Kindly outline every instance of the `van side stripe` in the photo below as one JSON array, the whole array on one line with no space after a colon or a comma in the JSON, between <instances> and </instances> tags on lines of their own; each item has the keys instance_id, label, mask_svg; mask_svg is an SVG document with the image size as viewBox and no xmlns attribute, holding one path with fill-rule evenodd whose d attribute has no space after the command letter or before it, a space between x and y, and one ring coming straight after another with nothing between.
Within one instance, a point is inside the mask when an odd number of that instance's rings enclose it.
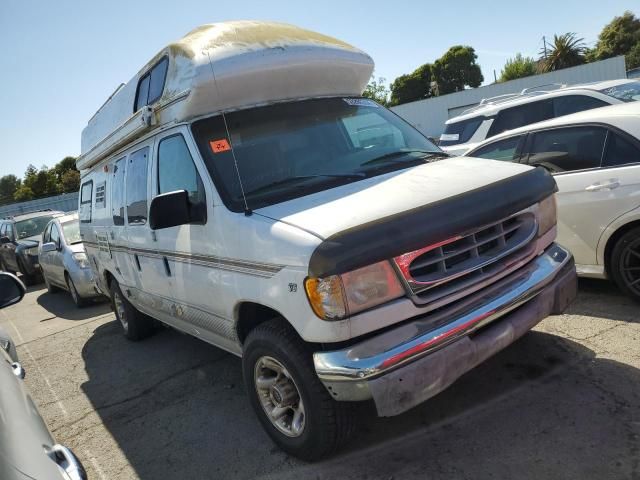
<instances>
[{"instance_id":1,"label":"van side stripe","mask_svg":"<svg viewBox=\"0 0 640 480\"><path fill-rule=\"evenodd\" d=\"M245 261L245 260L232 259L214 256L189 254L185 252L180 252L146 249L134 247L127 247L122 245L110 244L109 247L112 252L121 252L134 254L151 258L161 258L165 257L170 260L177 262L194 264L224 270L233 271L266 278L270 278L283 269L285 265L280 265ZM98 243L84 241L84 244L97 248L99 247Z\"/></svg>"}]
</instances>

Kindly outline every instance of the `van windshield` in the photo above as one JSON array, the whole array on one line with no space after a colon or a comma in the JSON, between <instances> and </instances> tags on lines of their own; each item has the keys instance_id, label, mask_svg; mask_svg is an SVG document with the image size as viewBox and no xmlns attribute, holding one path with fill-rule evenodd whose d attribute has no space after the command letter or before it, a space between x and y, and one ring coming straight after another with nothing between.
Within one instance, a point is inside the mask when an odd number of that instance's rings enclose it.
<instances>
[{"instance_id":1,"label":"van windshield","mask_svg":"<svg viewBox=\"0 0 640 480\"><path fill-rule=\"evenodd\" d=\"M328 98L285 103L228 113L195 122L191 127L199 149L227 207L234 211L259 208L391 171L410 167L446 154L398 116L370 100L359 98Z\"/></svg>"}]
</instances>

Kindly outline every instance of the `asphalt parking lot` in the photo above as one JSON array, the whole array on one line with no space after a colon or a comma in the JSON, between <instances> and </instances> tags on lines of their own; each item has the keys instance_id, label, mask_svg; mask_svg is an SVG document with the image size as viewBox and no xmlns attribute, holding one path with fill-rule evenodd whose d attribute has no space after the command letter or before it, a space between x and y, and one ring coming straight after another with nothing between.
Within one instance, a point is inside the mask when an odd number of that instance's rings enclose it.
<instances>
[{"instance_id":1,"label":"asphalt parking lot","mask_svg":"<svg viewBox=\"0 0 640 480\"><path fill-rule=\"evenodd\" d=\"M15 339L34 400L58 441L72 447L94 479L158 479L181 478L244 479L248 478L299 479L528 478L640 479L640 308L605 281L581 281L579 298L565 315L548 318L521 340L470 373L441 395L401 416L389 419L376 419L366 407L360 413L361 430L342 454L317 464L305 464L280 452L263 432L250 409L242 383L239 359L193 338L165 329L141 344L126 341L106 302L78 310L66 294L48 295L43 287L32 287L22 303L0 311L0 322Z\"/></svg>"}]
</instances>

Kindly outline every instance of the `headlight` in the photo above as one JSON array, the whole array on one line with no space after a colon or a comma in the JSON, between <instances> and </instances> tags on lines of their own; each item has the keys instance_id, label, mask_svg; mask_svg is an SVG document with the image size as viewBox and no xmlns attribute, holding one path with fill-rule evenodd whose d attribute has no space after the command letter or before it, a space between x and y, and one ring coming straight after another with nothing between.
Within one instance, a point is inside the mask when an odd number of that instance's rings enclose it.
<instances>
[{"instance_id":1,"label":"headlight","mask_svg":"<svg viewBox=\"0 0 640 480\"><path fill-rule=\"evenodd\" d=\"M540 202L538 206L537 220L538 222L538 236L542 236L555 226L557 221L556 204L556 200L555 195L551 195Z\"/></svg>"},{"instance_id":2,"label":"headlight","mask_svg":"<svg viewBox=\"0 0 640 480\"><path fill-rule=\"evenodd\" d=\"M340 275L334 275L324 278L308 278L305 282L305 289L311 306L315 314L319 317L326 320L339 320L351 315L389 301L405 294L395 272L388 261L384 261Z\"/></svg>"},{"instance_id":3,"label":"headlight","mask_svg":"<svg viewBox=\"0 0 640 480\"><path fill-rule=\"evenodd\" d=\"M25 249L25 253L32 256L37 256L38 254L38 247L36 246L28 248Z\"/></svg>"},{"instance_id":4,"label":"headlight","mask_svg":"<svg viewBox=\"0 0 640 480\"><path fill-rule=\"evenodd\" d=\"M76 252L78 253L73 253L73 257L76 262L79 266L81 268L89 268L89 262L86 254L82 252Z\"/></svg>"}]
</instances>

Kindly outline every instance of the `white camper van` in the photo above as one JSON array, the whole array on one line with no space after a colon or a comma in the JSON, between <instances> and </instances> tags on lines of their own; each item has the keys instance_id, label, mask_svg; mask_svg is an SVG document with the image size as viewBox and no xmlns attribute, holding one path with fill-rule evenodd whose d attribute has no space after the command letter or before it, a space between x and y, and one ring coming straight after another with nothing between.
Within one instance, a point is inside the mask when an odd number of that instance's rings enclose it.
<instances>
[{"instance_id":1,"label":"white camper van","mask_svg":"<svg viewBox=\"0 0 640 480\"><path fill-rule=\"evenodd\" d=\"M156 320L241 356L247 393L262 425L280 447L299 458L315 459L331 453L352 431L354 401L373 401L380 416L395 416L437 394L466 372L518 338L549 314L561 312L576 294L575 271L571 254L554 243L556 219L553 178L544 170L506 162L461 158L432 163L444 154L397 115L361 95L374 67L369 55L338 40L285 24L244 21L204 25L163 49L126 84L117 90L90 120L82 135L80 214L82 236L100 288L111 295L113 308L127 338L137 341L151 334Z\"/></svg>"}]
</instances>

